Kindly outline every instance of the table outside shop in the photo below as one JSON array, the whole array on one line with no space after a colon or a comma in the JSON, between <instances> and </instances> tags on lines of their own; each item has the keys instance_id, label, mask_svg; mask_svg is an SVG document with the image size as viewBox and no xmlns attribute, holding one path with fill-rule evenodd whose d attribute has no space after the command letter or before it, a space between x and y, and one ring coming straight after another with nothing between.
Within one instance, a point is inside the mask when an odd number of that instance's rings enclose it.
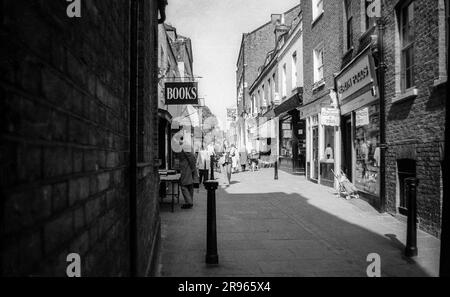
<instances>
[{"instance_id":1,"label":"table outside shop","mask_svg":"<svg viewBox=\"0 0 450 297\"><path fill-rule=\"evenodd\" d=\"M166 194L170 196L171 196L172 200L171 201L172 212L174 212L175 197L176 199L177 197L177 202L179 205L180 191L180 186L181 174L167 174L167 172L161 171L159 172L160 176L160 184L163 183L170 183L171 187L171 191L170 194ZM161 197L161 204L163 201L164 197ZM176 190L175 192L175 188L176 186Z\"/></svg>"}]
</instances>

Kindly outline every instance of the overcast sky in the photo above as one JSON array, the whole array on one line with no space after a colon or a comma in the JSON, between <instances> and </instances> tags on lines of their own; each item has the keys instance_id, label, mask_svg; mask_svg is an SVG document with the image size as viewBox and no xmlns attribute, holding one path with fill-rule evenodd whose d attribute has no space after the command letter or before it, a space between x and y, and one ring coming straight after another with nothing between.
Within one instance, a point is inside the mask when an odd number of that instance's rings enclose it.
<instances>
[{"instance_id":1,"label":"overcast sky","mask_svg":"<svg viewBox=\"0 0 450 297\"><path fill-rule=\"evenodd\" d=\"M236 65L239 48L243 33L250 32L269 21L271 13L281 13L297 5L301 0L168 0L167 15L167 23L176 27L178 33L192 39L194 64L194 75L201 76L199 80L200 96L206 99L206 103L212 111L225 125L226 115L226 107L236 107L236 87L235 83Z\"/></svg>"}]
</instances>

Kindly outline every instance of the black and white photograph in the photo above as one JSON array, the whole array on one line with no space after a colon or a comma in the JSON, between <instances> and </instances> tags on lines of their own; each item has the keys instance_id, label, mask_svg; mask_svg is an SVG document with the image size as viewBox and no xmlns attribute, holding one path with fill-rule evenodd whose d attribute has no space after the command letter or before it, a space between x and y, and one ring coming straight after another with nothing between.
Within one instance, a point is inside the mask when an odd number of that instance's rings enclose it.
<instances>
[{"instance_id":1,"label":"black and white photograph","mask_svg":"<svg viewBox=\"0 0 450 297\"><path fill-rule=\"evenodd\" d=\"M276 289L277 280L294 283L308 279L353 278L437 278L450 276L450 188L448 84L449 0L1 0L0 115L0 277L5 278L147 278L155 283L169 279L168 291L185 296L267 294Z\"/></svg>"}]
</instances>

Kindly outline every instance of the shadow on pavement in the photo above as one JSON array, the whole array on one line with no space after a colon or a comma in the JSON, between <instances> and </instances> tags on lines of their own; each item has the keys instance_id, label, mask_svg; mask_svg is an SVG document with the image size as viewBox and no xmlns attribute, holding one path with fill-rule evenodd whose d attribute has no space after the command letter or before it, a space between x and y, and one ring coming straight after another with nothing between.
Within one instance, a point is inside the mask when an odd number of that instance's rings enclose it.
<instances>
[{"instance_id":1,"label":"shadow on pavement","mask_svg":"<svg viewBox=\"0 0 450 297\"><path fill-rule=\"evenodd\" d=\"M180 277L199 276L285 276L300 277L304 276L323 277L367 277L367 256L375 252L381 256L381 274L385 277L422 277L431 276L413 260L402 257L404 246L395 234L390 234L391 229L381 230L386 236L378 234L342 219L311 204L308 199L298 194L289 194L281 192L247 194L249 193L231 193L219 186L217 193L217 218L219 266L209 267L204 263L206 247L206 191L202 188L197 195L194 209L186 211L177 208L175 213L170 213L170 206L161 206L161 212L163 233L161 276L176 276Z\"/></svg>"}]
</instances>

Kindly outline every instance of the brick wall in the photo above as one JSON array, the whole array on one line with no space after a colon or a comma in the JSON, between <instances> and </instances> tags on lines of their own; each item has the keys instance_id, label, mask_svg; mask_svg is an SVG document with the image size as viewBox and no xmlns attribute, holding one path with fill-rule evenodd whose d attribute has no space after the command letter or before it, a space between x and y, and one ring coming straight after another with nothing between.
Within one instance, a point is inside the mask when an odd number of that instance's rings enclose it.
<instances>
[{"instance_id":1,"label":"brick wall","mask_svg":"<svg viewBox=\"0 0 450 297\"><path fill-rule=\"evenodd\" d=\"M334 88L334 73L339 72L341 65L343 53L343 7L341 1L324 1L323 7L324 11L323 15L317 21L313 23L312 8L312 1L306 1L302 4L303 14L303 32L304 40L303 53L304 57L303 61L304 67L304 104L317 100L329 94L329 90ZM325 86L313 92L313 87L314 79L313 50L321 44L324 44L324 58L323 56Z\"/></svg>"},{"instance_id":2,"label":"brick wall","mask_svg":"<svg viewBox=\"0 0 450 297\"><path fill-rule=\"evenodd\" d=\"M275 33L274 35L275 26L271 23L267 23L245 35L241 45L244 54L239 57L237 76L237 88L239 88L239 84L243 75L244 68L243 65L245 58L245 80L247 83L247 87L245 90L245 107L241 105L238 108L238 114L243 111L244 108L248 110L251 106L251 102L249 93L249 89L258 76L258 71L259 67L263 66L268 53L275 49ZM285 24L290 25L299 14L301 10L300 4L285 12Z\"/></svg>"},{"instance_id":3,"label":"brick wall","mask_svg":"<svg viewBox=\"0 0 450 297\"><path fill-rule=\"evenodd\" d=\"M1 274L6 275L65 275L67 254L74 252L81 255L83 276L129 275L129 142L129 81L128 60L129 0L109 1L103 0L82 2L82 19L69 19L66 15L67 1L43 1L3 0L3 16L1 30L1 64L0 69L1 115L1 168L0 175L1 197ZM144 157L147 167L142 166L139 176L139 250L140 272L147 270L158 228L158 211L156 205L156 176L152 165L156 142L155 115L157 100L147 100L156 94L151 82L153 62L150 51L142 61L147 66L140 72L141 82L139 95L144 99ZM153 1L145 1L147 8L144 18L145 27L141 47L149 50L156 40L150 31L156 15Z\"/></svg>"},{"instance_id":4,"label":"brick wall","mask_svg":"<svg viewBox=\"0 0 450 297\"><path fill-rule=\"evenodd\" d=\"M415 25L416 34L415 41L416 87L420 93L417 97L396 103L392 103L398 92L398 82L399 50L397 18L394 12L397 1L387 1L383 9L386 26L386 35L384 47L386 51L386 62L388 66L386 74L386 134L388 147L386 159L386 169L387 207L389 212L397 214L396 203L398 198L397 169L397 160L406 158L416 160L416 175L419 180L418 197L418 215L420 228L433 234L439 236L440 232L441 208L441 161L443 157L443 149L445 110L444 100L446 96L445 87L433 87L434 81L439 78L438 40L439 36L438 19L438 0L415 0Z\"/></svg>"}]
</instances>

